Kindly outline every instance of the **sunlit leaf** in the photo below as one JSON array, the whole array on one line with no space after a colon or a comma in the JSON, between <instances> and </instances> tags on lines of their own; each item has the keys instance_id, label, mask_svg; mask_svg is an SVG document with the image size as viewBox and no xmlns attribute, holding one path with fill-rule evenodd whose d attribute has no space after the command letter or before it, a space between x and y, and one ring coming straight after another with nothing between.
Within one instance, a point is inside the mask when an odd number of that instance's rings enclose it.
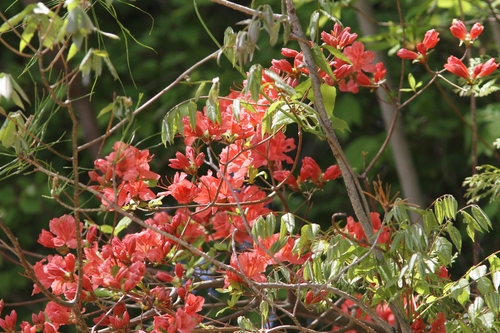
<instances>
[{"instance_id":1,"label":"sunlit leaf","mask_svg":"<svg viewBox=\"0 0 500 333\"><path fill-rule=\"evenodd\" d=\"M476 267L468 274L472 280L477 280L482 277L487 273L487 269L486 265L481 265Z\"/></svg>"},{"instance_id":2,"label":"sunlit leaf","mask_svg":"<svg viewBox=\"0 0 500 333\"><path fill-rule=\"evenodd\" d=\"M317 44L314 44L312 48L311 48L313 59L316 65L333 79L335 79L335 77L329 64L325 56L320 48Z\"/></svg>"}]
</instances>

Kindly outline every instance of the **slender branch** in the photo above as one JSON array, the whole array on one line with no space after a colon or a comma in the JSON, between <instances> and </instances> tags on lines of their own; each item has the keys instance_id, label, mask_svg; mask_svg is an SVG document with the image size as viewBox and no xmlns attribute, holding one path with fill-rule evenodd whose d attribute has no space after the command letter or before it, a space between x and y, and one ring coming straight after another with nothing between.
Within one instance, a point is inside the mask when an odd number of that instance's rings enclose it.
<instances>
[{"instance_id":1,"label":"slender branch","mask_svg":"<svg viewBox=\"0 0 500 333\"><path fill-rule=\"evenodd\" d=\"M250 8L230 1L224 0L210 0L213 2L224 6L243 13L247 14L251 16L255 16L261 18L265 17L264 16L264 12L256 10ZM273 18L277 20L280 20L287 19L286 15L277 14L273 14Z\"/></svg>"}]
</instances>

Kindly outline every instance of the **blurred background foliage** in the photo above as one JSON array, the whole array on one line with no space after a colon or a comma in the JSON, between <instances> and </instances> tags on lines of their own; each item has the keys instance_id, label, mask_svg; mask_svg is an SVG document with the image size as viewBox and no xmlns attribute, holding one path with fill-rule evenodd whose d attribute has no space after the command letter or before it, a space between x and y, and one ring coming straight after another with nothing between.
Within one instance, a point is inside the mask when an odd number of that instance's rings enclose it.
<instances>
[{"instance_id":1,"label":"blurred background foliage","mask_svg":"<svg viewBox=\"0 0 500 333\"><path fill-rule=\"evenodd\" d=\"M168 85L193 64L217 49L196 14L194 2L205 24L218 41L222 42L225 29L230 25L236 31L242 28L236 23L249 18L243 14L205 0L145 0L112 2L119 22L101 5L94 5L92 15L101 30L119 35L120 41L105 39L100 47L105 49L120 76L119 82L107 74L82 86L91 93L91 111L96 115L117 96L129 96L135 105L139 100L146 101ZM464 205L462 181L471 174L470 132L462 119L470 119L469 99L460 97L442 84L442 92L434 85L402 110L401 117L427 205L445 193L453 194ZM155 155L151 169L170 178L173 172L166 166L177 150L184 150L182 140L176 140L176 146L165 149L160 143L161 120L168 110L194 95L200 81L220 77L222 96L240 87L243 77L222 57L218 63L214 60L198 68L189 75L189 80L173 88L134 120L133 132L115 134L108 139L100 156L108 155L115 140L126 140L150 149ZM68 212L46 196L52 187L45 176L25 170L2 181L0 188L0 214L27 251L39 250L36 241L41 229L48 227L48 220ZM419 42L428 29L435 28L441 33L441 40L430 58L430 68L441 69L450 54L460 56L462 51L448 29L454 17L461 17L461 10L467 14L467 22L482 21L489 16L485 1L430 0L401 0L408 43ZM343 146L354 167L361 173L379 149L386 135L375 94L362 90L358 95L338 94L335 114L349 123L350 130L339 134ZM334 1L320 0L331 5L331 14L337 16L345 26L350 26L371 49L383 50L388 56L388 74L394 82L399 82L402 62L394 54L401 46L402 38L396 1L370 1L376 17L366 17L379 23L379 35L362 37L356 15L356 1L342 0ZM308 220L325 225L331 224L331 213L340 212L353 215L342 183L330 183L323 191L314 194L315 205L308 208ZM32 81L37 82L36 68L25 68L24 62L2 46L0 50L0 71L12 74L30 96L37 96L28 107L28 113L42 105L51 110L55 110L48 97L33 89ZM11 303L25 301L31 293L31 283L18 277L20 269L6 259L10 254L0 253L0 296ZM496 93L478 100L479 135L490 145L500 134L500 94ZM396 194L400 189L390 150L386 150L370 175L371 182L378 178L391 185L391 196ZM62 152L69 147L59 128L69 130L70 122L64 113L57 117L47 118L46 142L62 141L54 147ZM272 59L279 59L282 42L270 48L267 34L261 33L259 47L247 69L255 62L268 67ZM334 163L326 145L312 137L306 137L302 153L316 159L324 168ZM474 51L498 58L498 43L494 42L494 27L485 23L486 29ZM304 27L308 25L310 12L319 8L318 1L296 0L296 4ZM486 254L500 248L498 229L481 241ZM492 150L482 146L479 150L479 164L500 165ZM9 1L3 1L0 10L8 18L22 10L23 3L17 0L11 7ZM419 81L427 82L431 77L418 65L412 65L408 61L403 64ZM43 151L38 154L39 160L48 160L56 170L64 170L65 164L53 158L52 154ZM97 128L81 128L83 143L86 131L95 130L100 134L105 131L109 117L103 116L97 120ZM498 202L485 206L494 225L499 225ZM270 4L275 12L280 11L280 1L241 1L235 1L245 5ZM81 156L81 168L93 168L93 154L89 152ZM6 165L13 158L2 147L0 165ZM304 201L301 197L293 197L291 206L300 207ZM333 22L320 20L324 30L330 31ZM462 267L470 267L473 259L466 255ZM297 49L297 44L292 40L285 46ZM412 93L404 93L404 98L410 98ZM453 274L464 273L458 268Z\"/></svg>"}]
</instances>

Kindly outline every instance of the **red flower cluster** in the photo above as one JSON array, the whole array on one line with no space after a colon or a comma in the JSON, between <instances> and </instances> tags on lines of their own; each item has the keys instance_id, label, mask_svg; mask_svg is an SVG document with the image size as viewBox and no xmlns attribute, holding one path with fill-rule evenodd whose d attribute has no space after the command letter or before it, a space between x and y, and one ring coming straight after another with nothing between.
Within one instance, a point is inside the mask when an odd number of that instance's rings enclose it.
<instances>
[{"instance_id":1,"label":"red flower cluster","mask_svg":"<svg viewBox=\"0 0 500 333\"><path fill-rule=\"evenodd\" d=\"M287 170L278 170L273 173L273 177L280 182L284 182L291 187L294 191L306 190L302 185L306 182L310 182L319 187L323 187L326 181L334 180L341 176L341 171L337 165L333 165L327 168L323 174L318 164L310 157L307 156L303 158L299 176L297 179Z\"/></svg>"},{"instance_id":2,"label":"red flower cluster","mask_svg":"<svg viewBox=\"0 0 500 333\"><path fill-rule=\"evenodd\" d=\"M450 28L451 33L457 38L459 39L461 44L464 43L468 47L477 39L484 29L484 26L477 21L473 26L470 32L467 32L465 25L462 21L457 19L453 19L452 24Z\"/></svg>"},{"instance_id":3,"label":"red flower cluster","mask_svg":"<svg viewBox=\"0 0 500 333\"><path fill-rule=\"evenodd\" d=\"M363 241L367 241L366 236L359 222L355 222L352 217L347 217L347 224L345 228L346 232L352 235L358 240ZM386 226L382 230L380 235L378 238L378 244L389 244L391 241L391 237L390 228ZM371 212L370 214L374 233L377 233L382 227L382 225L379 214L375 212Z\"/></svg>"},{"instance_id":4,"label":"red flower cluster","mask_svg":"<svg viewBox=\"0 0 500 333\"><path fill-rule=\"evenodd\" d=\"M446 70L464 79L467 85L475 85L480 78L490 75L498 68L499 64L495 63L494 57L484 63L476 64L473 68L469 69L463 64L462 60L454 56L450 56L444 66ZM428 52L435 47L439 40L438 35L440 34L433 29L426 32L424 40L417 44L417 52L412 51L402 48L396 53L400 58L412 60L418 63L427 63ZM484 29L484 26L476 22L468 33L463 22L454 18L450 29L451 33L460 40L461 45L463 42L468 48L477 39Z\"/></svg>"},{"instance_id":5,"label":"red flower cluster","mask_svg":"<svg viewBox=\"0 0 500 333\"><path fill-rule=\"evenodd\" d=\"M427 31L424 38L422 42L418 43L416 47L417 52L412 51L404 48L400 49L397 53L398 56L403 59L413 60L413 62L422 63L426 63L427 61L428 54L437 44L439 40L439 33L432 29Z\"/></svg>"},{"instance_id":6,"label":"red flower cluster","mask_svg":"<svg viewBox=\"0 0 500 333\"><path fill-rule=\"evenodd\" d=\"M495 63L495 59L493 57L484 63L481 63L473 67L471 73L469 70L463 63L461 60L451 55L444 66L445 69L458 76L465 79L468 85L472 85L476 84L476 80L491 74L498 68L499 64Z\"/></svg>"},{"instance_id":7,"label":"red flower cluster","mask_svg":"<svg viewBox=\"0 0 500 333\"><path fill-rule=\"evenodd\" d=\"M375 57L374 53L370 51L365 51L364 44L356 40L358 34L350 33L349 27L343 29L337 22L330 33L326 32L321 32L321 38L325 44L341 51L348 61L337 58L332 59L330 62L334 75L334 79L322 70L318 71L326 84L333 85L338 85L340 90L344 92L359 93L359 86L374 88L381 84L385 76L386 72L384 65L380 62L376 64L372 63ZM303 74L308 74L308 71L304 64L303 53L284 48L281 53L287 57L294 58L293 67L286 59L278 60L273 60L271 70L283 75L283 78L290 86L295 87L299 81L299 77ZM366 74L372 74L374 78L369 78Z\"/></svg>"},{"instance_id":8,"label":"red flower cluster","mask_svg":"<svg viewBox=\"0 0 500 333\"><path fill-rule=\"evenodd\" d=\"M114 152L110 154L103 159L99 159L94 162L95 167L102 175L95 171L89 171L90 179L99 183L99 186L93 186L97 190L103 194L102 202L107 207L111 201L120 206L128 205L133 201L150 200L156 197L154 193L149 188L147 182L151 181L155 182L161 177L150 170L149 162L152 158L147 149L142 151L123 142L116 142L113 147Z\"/></svg>"}]
</instances>

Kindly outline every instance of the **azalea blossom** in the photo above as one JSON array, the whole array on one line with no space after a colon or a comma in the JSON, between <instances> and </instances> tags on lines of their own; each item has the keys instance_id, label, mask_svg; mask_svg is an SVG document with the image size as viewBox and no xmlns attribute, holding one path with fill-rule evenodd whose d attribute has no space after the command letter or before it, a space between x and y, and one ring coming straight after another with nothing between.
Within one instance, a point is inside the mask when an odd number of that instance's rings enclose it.
<instances>
[{"instance_id":1,"label":"azalea blossom","mask_svg":"<svg viewBox=\"0 0 500 333\"><path fill-rule=\"evenodd\" d=\"M359 89L359 86L366 86L371 87L381 82L385 76L386 71L383 63L373 64L376 55L371 51L366 51L363 43L356 41L351 45L344 48L343 53L351 62L350 64L343 60L338 58L332 61L332 65L335 67L334 74L335 75L339 85L339 89L344 92L358 93ZM366 73L371 73L375 76L373 80L368 77Z\"/></svg>"},{"instance_id":2,"label":"azalea blossom","mask_svg":"<svg viewBox=\"0 0 500 333\"><path fill-rule=\"evenodd\" d=\"M321 38L326 44L331 46L340 50L349 45L353 43L357 37L357 33L350 33L350 27L345 27L347 28L342 29L341 25L335 22L333 30L329 33L324 31L321 34Z\"/></svg>"},{"instance_id":3,"label":"azalea blossom","mask_svg":"<svg viewBox=\"0 0 500 333\"><path fill-rule=\"evenodd\" d=\"M187 146L185 155L180 152L176 152L176 158L169 159L169 164L168 166L174 169L182 169L185 173L193 175L197 174L198 168L203 164L205 155L201 153L195 156L195 151L191 146Z\"/></svg>"},{"instance_id":4,"label":"azalea blossom","mask_svg":"<svg viewBox=\"0 0 500 333\"><path fill-rule=\"evenodd\" d=\"M244 252L236 257L233 253L230 260L230 264L235 270L239 271L249 279L258 282L267 282L266 276L262 274L265 270L267 265L267 261L265 257L256 252ZM231 283L237 283L244 282L244 280L234 273L230 271L226 271L225 285L226 289Z\"/></svg>"},{"instance_id":5,"label":"azalea blossom","mask_svg":"<svg viewBox=\"0 0 500 333\"><path fill-rule=\"evenodd\" d=\"M467 84L470 85L476 84L476 80L491 74L498 68L499 64L495 63L495 59L493 57L484 63L481 63L477 65L470 71L461 60L454 56L450 56L447 60L447 62L444 66L445 69L454 74L460 77L465 79Z\"/></svg>"},{"instance_id":6,"label":"azalea blossom","mask_svg":"<svg viewBox=\"0 0 500 333\"><path fill-rule=\"evenodd\" d=\"M39 236L38 242L44 246L48 248L56 248L60 249L63 253L68 251L67 248L74 249L77 247L76 234L76 225L74 217L70 215L64 215L60 217L50 220L49 224L49 228L50 232L43 229L41 234ZM83 223L79 222L81 232L83 228ZM65 249L61 248L65 247Z\"/></svg>"},{"instance_id":7,"label":"azalea blossom","mask_svg":"<svg viewBox=\"0 0 500 333\"><path fill-rule=\"evenodd\" d=\"M413 62L426 63L429 51L435 47L439 40L439 33L432 29L427 31L422 42L418 43L416 47L417 52L412 51L404 48L400 49L396 54L403 59L413 60Z\"/></svg>"},{"instance_id":8,"label":"azalea blossom","mask_svg":"<svg viewBox=\"0 0 500 333\"><path fill-rule=\"evenodd\" d=\"M460 20L454 18L450 27L450 30L453 35L460 40L460 44L464 43L468 47L473 44L473 42L477 39L484 29L484 26L478 22L475 23L469 33L467 30L464 23Z\"/></svg>"},{"instance_id":9,"label":"azalea blossom","mask_svg":"<svg viewBox=\"0 0 500 333\"><path fill-rule=\"evenodd\" d=\"M367 238L360 223L354 221L353 217L347 217L347 224L345 228L346 231L360 241L367 240ZM391 236L389 227L384 227L382 231L379 232L381 233L378 237L378 244L389 244L391 241ZM382 227L382 225L379 214L375 212L371 212L370 214L373 230L376 234Z\"/></svg>"}]
</instances>

